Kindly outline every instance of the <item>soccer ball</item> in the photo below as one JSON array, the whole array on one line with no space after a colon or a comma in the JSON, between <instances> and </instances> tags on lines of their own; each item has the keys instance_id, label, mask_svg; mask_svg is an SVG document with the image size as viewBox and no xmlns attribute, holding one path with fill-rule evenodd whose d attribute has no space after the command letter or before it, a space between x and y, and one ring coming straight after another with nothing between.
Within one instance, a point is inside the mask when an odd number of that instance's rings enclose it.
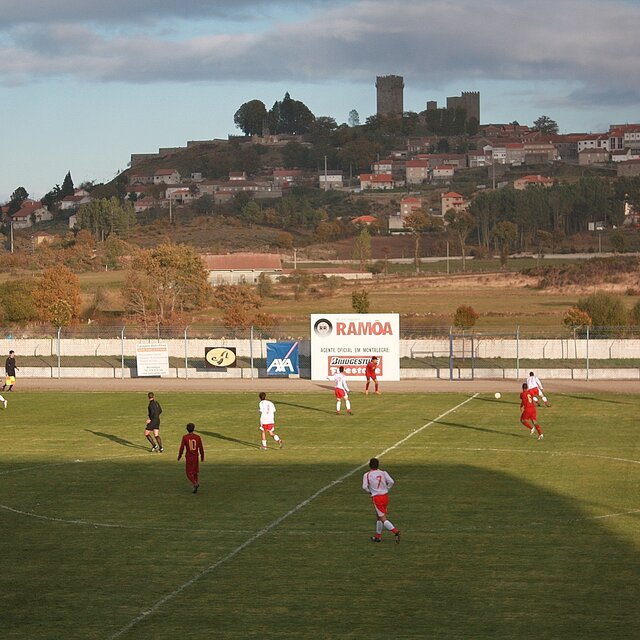
<instances>
[{"instance_id":1,"label":"soccer ball","mask_svg":"<svg viewBox=\"0 0 640 640\"><path fill-rule=\"evenodd\" d=\"M500 392L496 392L494 395L494 396L496 399L500 399L501 398L501 394Z\"/></svg>"}]
</instances>

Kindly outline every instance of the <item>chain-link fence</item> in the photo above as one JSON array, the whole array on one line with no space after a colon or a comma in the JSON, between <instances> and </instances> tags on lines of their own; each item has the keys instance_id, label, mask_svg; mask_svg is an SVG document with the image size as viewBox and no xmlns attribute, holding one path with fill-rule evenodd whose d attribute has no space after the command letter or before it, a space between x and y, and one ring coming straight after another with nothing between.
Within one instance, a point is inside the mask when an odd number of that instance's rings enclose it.
<instances>
[{"instance_id":1,"label":"chain-link fence","mask_svg":"<svg viewBox=\"0 0 640 640\"><path fill-rule=\"evenodd\" d=\"M136 375L136 346L142 343L165 343L168 347L169 365L178 377L213 375L205 360L205 349L215 347L234 348L237 355L236 374L241 377L262 376L266 365L266 344L276 341L299 341L301 376L308 375L310 360L310 327L279 326L262 329L254 327L232 329L213 325L192 325L181 327L158 325L80 325L63 328L40 325L31 327L0 327L0 349L17 351L22 376L65 377L91 376L128 377ZM400 338L401 370L413 370L413 376L449 378L500 377L510 378L519 377L530 370L562 371L561 377L589 378L598 370L607 370L603 375L614 377L640 377L640 327L605 327L547 330L526 327L500 331L463 330L455 327L417 326L401 321Z\"/></svg>"}]
</instances>

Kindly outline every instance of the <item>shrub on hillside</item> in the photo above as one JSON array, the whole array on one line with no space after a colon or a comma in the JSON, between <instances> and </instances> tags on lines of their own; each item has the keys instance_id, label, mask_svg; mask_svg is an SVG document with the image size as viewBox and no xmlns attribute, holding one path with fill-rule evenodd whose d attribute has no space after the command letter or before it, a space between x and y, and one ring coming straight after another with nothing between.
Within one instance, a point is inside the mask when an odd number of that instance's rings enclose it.
<instances>
[{"instance_id":1,"label":"shrub on hillside","mask_svg":"<svg viewBox=\"0 0 640 640\"><path fill-rule=\"evenodd\" d=\"M628 315L620 296L600 291L589 296L578 300L577 308L586 313L591 318L593 326L598 327L617 327L626 325L628 320Z\"/></svg>"},{"instance_id":2,"label":"shrub on hillside","mask_svg":"<svg viewBox=\"0 0 640 640\"><path fill-rule=\"evenodd\" d=\"M453 322L454 326L462 328L469 328L474 326L480 314L474 310L470 305L460 305L456 310L454 315Z\"/></svg>"}]
</instances>

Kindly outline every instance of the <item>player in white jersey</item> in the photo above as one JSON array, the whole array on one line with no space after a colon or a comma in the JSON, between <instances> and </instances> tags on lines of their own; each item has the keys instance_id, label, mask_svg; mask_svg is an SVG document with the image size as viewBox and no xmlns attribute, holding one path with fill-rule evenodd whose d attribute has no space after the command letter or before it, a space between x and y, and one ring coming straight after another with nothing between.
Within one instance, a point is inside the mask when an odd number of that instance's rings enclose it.
<instances>
[{"instance_id":1,"label":"player in white jersey","mask_svg":"<svg viewBox=\"0 0 640 640\"><path fill-rule=\"evenodd\" d=\"M260 400L259 404L261 440L262 450L266 450L267 448L266 434L270 434L281 449L283 446L283 441L275 432L275 417L276 407L272 402L266 399L266 393L262 392L259 395Z\"/></svg>"},{"instance_id":2,"label":"player in white jersey","mask_svg":"<svg viewBox=\"0 0 640 640\"><path fill-rule=\"evenodd\" d=\"M338 416L341 411L341 407L342 399L344 398L348 415L352 415L350 402L348 394L350 390L347 384L346 376L344 373L344 366L339 366L339 372L327 378L335 382L336 412Z\"/></svg>"},{"instance_id":3,"label":"player in white jersey","mask_svg":"<svg viewBox=\"0 0 640 640\"><path fill-rule=\"evenodd\" d=\"M549 407L549 403L547 397L545 396L543 387L541 382L537 376L531 371L528 376L526 380L527 390L537 403L541 399L545 405L545 406Z\"/></svg>"},{"instance_id":4,"label":"player in white jersey","mask_svg":"<svg viewBox=\"0 0 640 640\"><path fill-rule=\"evenodd\" d=\"M362 486L363 490L371 495L377 518L375 535L371 537L371 541L378 543L381 541L381 535L384 527L395 535L395 540L396 544L400 542L400 531L387 519L388 493L391 488L394 484L394 480L386 471L379 469L379 460L376 458L372 458L369 463L370 470L363 475Z\"/></svg>"}]
</instances>

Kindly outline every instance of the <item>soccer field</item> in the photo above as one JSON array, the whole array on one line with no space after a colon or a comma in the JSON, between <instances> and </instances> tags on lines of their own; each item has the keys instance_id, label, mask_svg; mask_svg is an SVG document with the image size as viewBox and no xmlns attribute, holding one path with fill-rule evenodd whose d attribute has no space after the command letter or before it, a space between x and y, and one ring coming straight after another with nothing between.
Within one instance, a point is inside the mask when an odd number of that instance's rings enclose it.
<instances>
[{"instance_id":1,"label":"soccer field","mask_svg":"<svg viewBox=\"0 0 640 640\"><path fill-rule=\"evenodd\" d=\"M0 637L4 640L267 638L368 638L612 639L637 637L640 620L640 397L620 394L553 395L553 407L537 410L546 438L538 443L519 423L519 398L515 392L496 400L490 394L352 394L354 416L336 416L332 393L268 394L277 406L276 425L286 447L259 450L257 394L160 393L164 454L151 454L143 434L147 400L144 393L21 392L9 395L9 407L0 413L0 530L3 550L0 577ZM381 544L370 543L375 520L371 502L360 486L365 463L374 455L395 479L388 516L402 531L401 545L386 531ZM188 421L195 421L206 450L199 493L194 496L176 452Z\"/></svg>"}]
</instances>

